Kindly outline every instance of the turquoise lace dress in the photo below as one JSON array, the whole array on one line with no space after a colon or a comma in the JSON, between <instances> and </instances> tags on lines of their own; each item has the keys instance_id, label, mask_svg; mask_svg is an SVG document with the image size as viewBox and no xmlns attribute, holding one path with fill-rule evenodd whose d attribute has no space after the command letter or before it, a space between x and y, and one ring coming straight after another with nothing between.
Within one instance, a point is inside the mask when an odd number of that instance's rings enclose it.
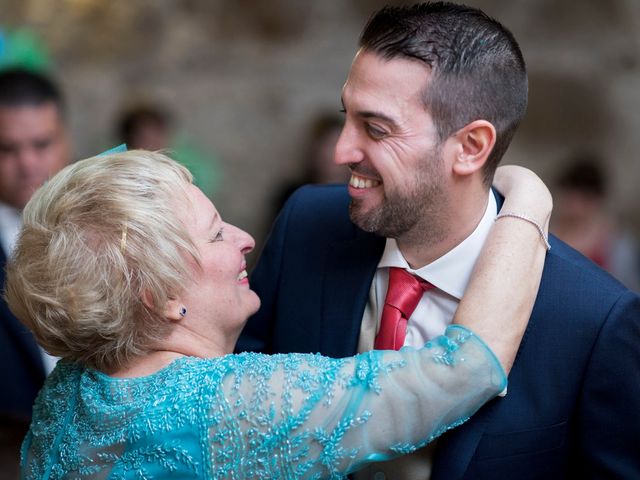
<instances>
[{"instance_id":1,"label":"turquoise lace dress","mask_svg":"<svg viewBox=\"0 0 640 480\"><path fill-rule=\"evenodd\" d=\"M316 355L295 354L271 356L251 353L208 359L182 357L155 374L142 378L116 379L71 362L61 361L47 381L36 402L32 424L22 448L22 476L27 479L320 479L339 479L369 462L383 460L415 450L450 428L459 425L487 401L506 387L506 378L496 358L480 339L462 327L450 326L444 334L420 349L405 348L400 351L375 351L344 359L332 359Z\"/></svg>"}]
</instances>

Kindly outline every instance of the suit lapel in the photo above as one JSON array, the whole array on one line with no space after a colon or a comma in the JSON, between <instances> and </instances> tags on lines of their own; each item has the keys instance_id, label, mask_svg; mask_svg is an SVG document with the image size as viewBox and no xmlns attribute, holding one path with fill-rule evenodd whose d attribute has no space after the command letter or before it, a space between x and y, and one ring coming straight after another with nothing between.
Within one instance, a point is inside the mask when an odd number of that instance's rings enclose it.
<instances>
[{"instance_id":1,"label":"suit lapel","mask_svg":"<svg viewBox=\"0 0 640 480\"><path fill-rule=\"evenodd\" d=\"M368 298L370 286L385 245L385 239L359 231L355 239L342 242L337 242L331 245L323 278L322 318L321 345L321 353L334 357L350 356L356 353L362 317Z\"/></svg>"},{"instance_id":2,"label":"suit lapel","mask_svg":"<svg viewBox=\"0 0 640 480\"><path fill-rule=\"evenodd\" d=\"M496 189L492 187L491 191L494 196L496 200L497 208L498 212L500 211L504 203L504 198Z\"/></svg>"}]
</instances>

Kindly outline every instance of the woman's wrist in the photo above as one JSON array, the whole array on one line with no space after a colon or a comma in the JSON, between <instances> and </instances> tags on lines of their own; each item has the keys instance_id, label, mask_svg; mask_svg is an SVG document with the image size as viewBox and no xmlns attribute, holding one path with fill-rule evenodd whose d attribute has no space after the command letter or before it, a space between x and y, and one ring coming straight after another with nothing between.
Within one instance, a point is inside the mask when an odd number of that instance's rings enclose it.
<instances>
[{"instance_id":1,"label":"woman's wrist","mask_svg":"<svg viewBox=\"0 0 640 480\"><path fill-rule=\"evenodd\" d=\"M549 251L551 248L550 244L548 240L548 224L544 225L535 220L536 219L525 214L515 212L507 211L506 212L503 208L496 217L495 221L505 218L511 218L516 219L527 222L533 226L537 231L546 250Z\"/></svg>"},{"instance_id":2,"label":"woman's wrist","mask_svg":"<svg viewBox=\"0 0 640 480\"><path fill-rule=\"evenodd\" d=\"M505 198L503 205L499 213L508 212L525 216L533 220L543 228L545 232L548 232L548 226L552 210L552 203L550 195L546 196L542 193L538 198L518 198L515 194Z\"/></svg>"},{"instance_id":3,"label":"woman's wrist","mask_svg":"<svg viewBox=\"0 0 640 480\"><path fill-rule=\"evenodd\" d=\"M553 204L552 198L549 191L539 177L529 170L519 166L505 166L499 168L496 174L494 186L506 197L501 212L509 212L528 217L541 226L546 233Z\"/></svg>"}]
</instances>

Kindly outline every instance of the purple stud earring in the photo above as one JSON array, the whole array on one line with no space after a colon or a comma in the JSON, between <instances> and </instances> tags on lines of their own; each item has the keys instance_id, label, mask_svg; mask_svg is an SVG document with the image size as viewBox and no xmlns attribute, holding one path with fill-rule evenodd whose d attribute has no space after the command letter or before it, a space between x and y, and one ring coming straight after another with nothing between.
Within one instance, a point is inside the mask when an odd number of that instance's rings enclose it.
<instances>
[{"instance_id":1,"label":"purple stud earring","mask_svg":"<svg viewBox=\"0 0 640 480\"><path fill-rule=\"evenodd\" d=\"M181 317L184 317L186 315L187 311L187 310L184 306L180 308L179 313Z\"/></svg>"}]
</instances>

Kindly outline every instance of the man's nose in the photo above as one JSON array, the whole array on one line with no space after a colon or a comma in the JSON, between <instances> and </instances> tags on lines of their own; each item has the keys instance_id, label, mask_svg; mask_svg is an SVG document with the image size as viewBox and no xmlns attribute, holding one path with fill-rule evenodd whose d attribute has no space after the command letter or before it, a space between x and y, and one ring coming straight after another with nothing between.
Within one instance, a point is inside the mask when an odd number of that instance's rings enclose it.
<instances>
[{"instance_id":1,"label":"man's nose","mask_svg":"<svg viewBox=\"0 0 640 480\"><path fill-rule=\"evenodd\" d=\"M364 156L363 152L359 145L358 131L347 122L346 122L338 139L335 149L334 162L339 165L348 165L361 162L363 160Z\"/></svg>"}]
</instances>

